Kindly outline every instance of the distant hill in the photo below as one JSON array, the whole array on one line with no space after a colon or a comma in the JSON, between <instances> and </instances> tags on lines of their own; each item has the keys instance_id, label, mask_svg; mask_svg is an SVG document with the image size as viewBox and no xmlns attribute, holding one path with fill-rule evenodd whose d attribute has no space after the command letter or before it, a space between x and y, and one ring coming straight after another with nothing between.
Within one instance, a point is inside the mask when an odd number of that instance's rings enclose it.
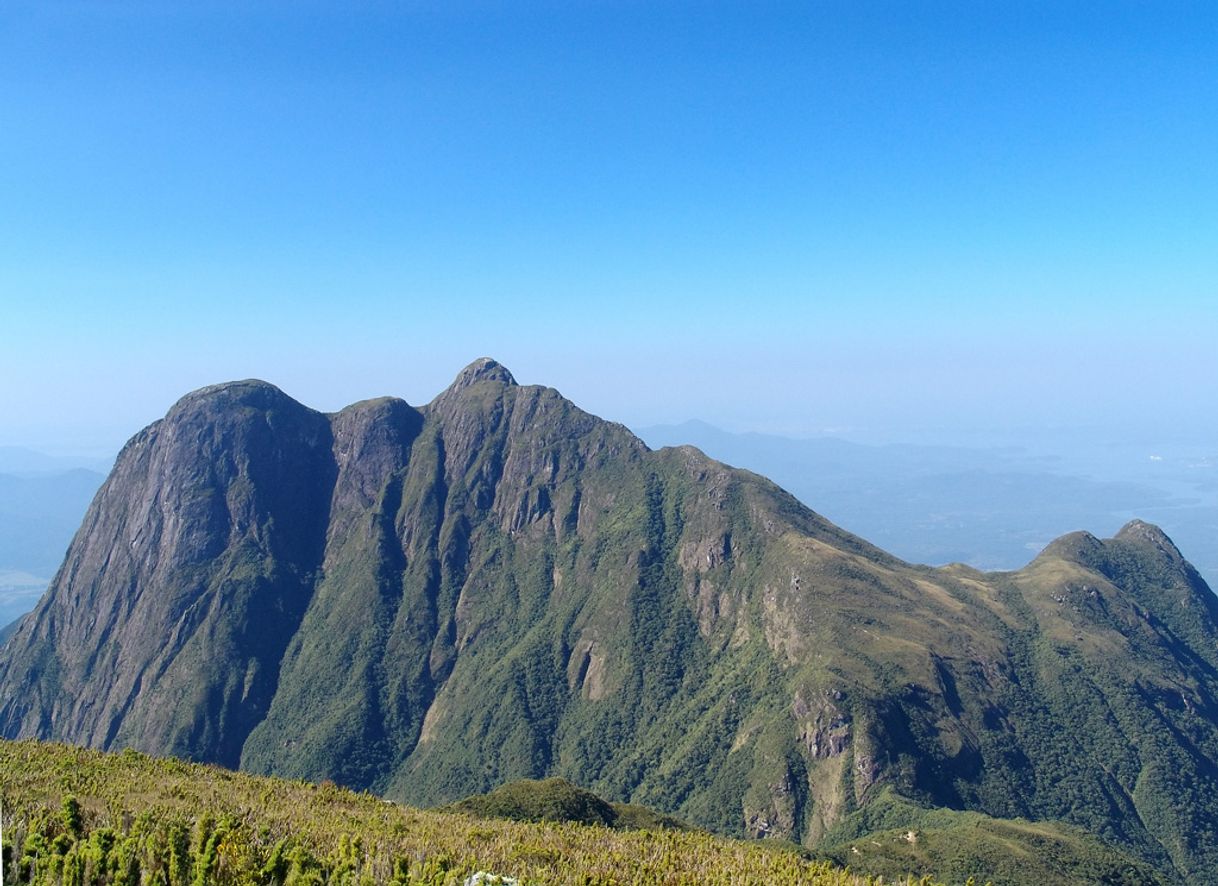
<instances>
[{"instance_id":1,"label":"distant hill","mask_svg":"<svg viewBox=\"0 0 1218 886\"><path fill-rule=\"evenodd\" d=\"M1025 568L1003 573L912 565L839 528L763 477L716 462L690 446L652 451L625 428L584 413L551 388L518 386L504 366L481 359L423 408L392 398L364 401L331 415L314 412L263 381L235 382L194 391L128 443L87 514L51 589L0 650L0 726L6 736L51 738L103 748L131 747L290 777L333 781L416 804L449 803L514 780L561 776L612 802L643 804L713 831L827 847L886 796L914 805L1037 822L1061 821L1175 879L1215 880L1218 869L1218 599L1159 528L1134 519L1108 540L1077 531L1052 542Z\"/></svg>"}]
</instances>

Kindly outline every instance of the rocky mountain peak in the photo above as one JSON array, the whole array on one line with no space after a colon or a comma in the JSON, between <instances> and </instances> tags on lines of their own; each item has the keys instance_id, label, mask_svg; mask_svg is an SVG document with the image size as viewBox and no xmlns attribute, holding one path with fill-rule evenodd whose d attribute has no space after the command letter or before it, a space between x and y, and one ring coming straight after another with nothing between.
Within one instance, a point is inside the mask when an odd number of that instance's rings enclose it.
<instances>
[{"instance_id":1,"label":"rocky mountain peak","mask_svg":"<svg viewBox=\"0 0 1218 886\"><path fill-rule=\"evenodd\" d=\"M171 409L168 417L185 410L210 405L220 407L236 404L258 407L266 407L278 401L295 401L273 384L257 379L244 379L215 384L203 387L184 395Z\"/></svg>"},{"instance_id":2,"label":"rocky mountain peak","mask_svg":"<svg viewBox=\"0 0 1218 886\"><path fill-rule=\"evenodd\" d=\"M1156 525L1136 519L1124 525L1115 536L1116 540L1143 546L1150 546L1174 561L1183 560L1182 555L1170 538Z\"/></svg>"},{"instance_id":3,"label":"rocky mountain peak","mask_svg":"<svg viewBox=\"0 0 1218 886\"><path fill-rule=\"evenodd\" d=\"M1193 575L1194 571L1171 540L1158 526L1136 519L1123 526L1112 538L1100 539L1087 532L1075 532L1067 534L1050 543L1037 558L1038 562L1059 559L1096 571L1115 581L1120 581L1120 576L1131 569L1166 569L1173 573Z\"/></svg>"},{"instance_id":4,"label":"rocky mountain peak","mask_svg":"<svg viewBox=\"0 0 1218 886\"><path fill-rule=\"evenodd\" d=\"M1060 559L1091 567L1106 556L1103 542L1091 533L1084 531L1076 531L1061 536L1046 546L1038 556L1036 560Z\"/></svg>"},{"instance_id":5,"label":"rocky mountain peak","mask_svg":"<svg viewBox=\"0 0 1218 886\"><path fill-rule=\"evenodd\" d=\"M460 371L448 390L450 392L462 389L479 382L486 381L491 381L514 387L517 383L511 372L497 361L489 357L482 357L472 362Z\"/></svg>"}]
</instances>

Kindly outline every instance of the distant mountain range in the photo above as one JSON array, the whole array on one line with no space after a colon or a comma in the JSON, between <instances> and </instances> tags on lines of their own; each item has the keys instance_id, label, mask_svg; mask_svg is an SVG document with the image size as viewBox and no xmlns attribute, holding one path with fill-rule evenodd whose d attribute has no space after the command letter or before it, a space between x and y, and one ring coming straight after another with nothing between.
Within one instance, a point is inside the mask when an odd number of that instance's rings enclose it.
<instances>
[{"instance_id":1,"label":"distant mountain range","mask_svg":"<svg viewBox=\"0 0 1218 886\"><path fill-rule=\"evenodd\" d=\"M27 475L14 475L0 472L0 629L34 607L43 592L50 578L62 562L70 540L88 506L104 479L104 474L77 467L64 470L62 468L51 473ZM16 461L0 459L0 465L49 464L57 463L30 459Z\"/></svg>"},{"instance_id":2,"label":"distant mountain range","mask_svg":"<svg viewBox=\"0 0 1218 886\"><path fill-rule=\"evenodd\" d=\"M80 470L104 474L113 466L113 458L84 455L51 455L25 447L7 446L0 446L0 473L25 478L36 478L60 475Z\"/></svg>"},{"instance_id":3,"label":"distant mountain range","mask_svg":"<svg viewBox=\"0 0 1218 886\"><path fill-rule=\"evenodd\" d=\"M364 401L329 416L306 408L263 381L235 382L194 391L127 444L88 512L47 595L0 649L0 729L6 737L53 738L103 748L133 747L267 773L336 782L416 803L445 803L515 779L560 775L613 801L644 803L709 829L827 847L964 812L1063 823L1156 867L1169 879L1218 880L1218 599L1160 528L1134 519L1108 540L1077 531L1052 542L1025 568L1003 573L912 565L833 525L764 477L722 465L690 446L651 450L625 428L584 413L551 388L518 386L505 368L486 358L466 367L448 389L422 408L392 398ZM1035 844L1045 829L994 825L993 845Z\"/></svg>"}]
</instances>

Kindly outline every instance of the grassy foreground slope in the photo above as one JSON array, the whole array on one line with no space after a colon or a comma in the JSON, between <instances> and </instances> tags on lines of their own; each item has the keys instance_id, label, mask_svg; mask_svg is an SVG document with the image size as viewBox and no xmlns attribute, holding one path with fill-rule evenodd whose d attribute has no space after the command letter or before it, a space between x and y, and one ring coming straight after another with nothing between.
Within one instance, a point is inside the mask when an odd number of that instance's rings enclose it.
<instances>
[{"instance_id":1,"label":"grassy foreground slope","mask_svg":"<svg viewBox=\"0 0 1218 886\"><path fill-rule=\"evenodd\" d=\"M0 743L0 782L3 786L5 882L72 884L357 884L459 884L479 870L517 878L521 884L808 884L812 886L864 886L873 880L775 848L684 831L624 831L574 824L542 824L476 819L462 814L415 810L335 787L246 775L217 768L133 753L111 754L60 745L26 741Z\"/></svg>"}]
</instances>

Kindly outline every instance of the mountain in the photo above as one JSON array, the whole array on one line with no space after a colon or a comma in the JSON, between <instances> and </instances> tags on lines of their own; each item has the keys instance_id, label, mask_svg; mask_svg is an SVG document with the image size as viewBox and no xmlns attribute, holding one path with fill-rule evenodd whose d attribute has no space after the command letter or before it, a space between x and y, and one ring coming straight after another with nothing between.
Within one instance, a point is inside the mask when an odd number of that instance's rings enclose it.
<instances>
[{"instance_id":1,"label":"mountain","mask_svg":"<svg viewBox=\"0 0 1218 886\"><path fill-rule=\"evenodd\" d=\"M127 444L89 510L48 593L0 650L0 728L5 736L50 738L102 748L130 747L284 776L333 781L416 803L447 803L515 779L561 776L610 800L643 803L710 830L836 846L866 826L885 831L906 825L897 813L868 819L880 797L900 796L903 810L970 810L997 818L1065 821L1175 877L1214 880L1218 865L1218 600L1161 530L1135 520L1109 540L1077 532L1052 543L1025 569L1001 573L910 565L835 526L762 477L717 463L689 446L651 451L624 427L587 415L550 388L517 385L504 367L485 358L470 365L430 404L417 408L393 397L360 402L330 416L308 409L265 382L237 382L194 391Z\"/></svg>"}]
</instances>

